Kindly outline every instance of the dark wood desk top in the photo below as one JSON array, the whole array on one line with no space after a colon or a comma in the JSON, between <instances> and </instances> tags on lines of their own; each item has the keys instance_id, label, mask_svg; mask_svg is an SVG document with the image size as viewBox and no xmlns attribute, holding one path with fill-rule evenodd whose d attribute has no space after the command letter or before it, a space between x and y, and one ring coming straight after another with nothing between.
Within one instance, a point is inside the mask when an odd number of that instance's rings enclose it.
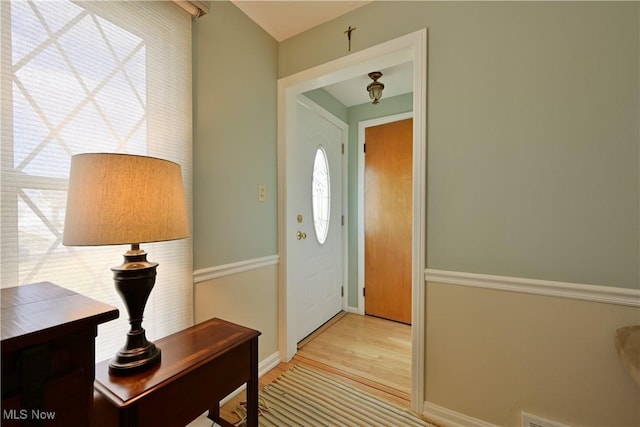
<instances>
[{"instance_id":1,"label":"dark wood desk top","mask_svg":"<svg viewBox=\"0 0 640 427\"><path fill-rule=\"evenodd\" d=\"M259 336L260 332L219 319L214 318L153 342L162 350L161 364L146 371L134 375L122 377L108 375L108 368L109 360L98 363L96 367L96 388L115 405L122 408L130 405L156 389L160 388L174 380L189 373L228 351Z\"/></svg>"},{"instance_id":2,"label":"dark wood desk top","mask_svg":"<svg viewBox=\"0 0 640 427\"><path fill-rule=\"evenodd\" d=\"M50 339L71 333L76 330L82 330L91 325L96 325L117 318L119 313L116 308L76 293L72 291L49 282L43 282L1 289L1 336L3 351L10 351L15 348L22 348L38 342L42 342L44 333Z\"/></svg>"}]
</instances>

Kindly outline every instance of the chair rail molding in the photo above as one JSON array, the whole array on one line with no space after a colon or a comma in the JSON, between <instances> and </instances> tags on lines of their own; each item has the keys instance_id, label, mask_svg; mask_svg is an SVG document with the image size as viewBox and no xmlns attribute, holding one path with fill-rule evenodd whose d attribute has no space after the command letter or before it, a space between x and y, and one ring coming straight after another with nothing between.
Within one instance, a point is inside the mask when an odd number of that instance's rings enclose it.
<instances>
[{"instance_id":1,"label":"chair rail molding","mask_svg":"<svg viewBox=\"0 0 640 427\"><path fill-rule=\"evenodd\" d=\"M279 255L273 255L269 256L231 263L218 266L195 270L193 273L193 277L194 283L197 283L213 279L240 273L272 265L275 265L279 263Z\"/></svg>"},{"instance_id":2,"label":"chair rail molding","mask_svg":"<svg viewBox=\"0 0 640 427\"><path fill-rule=\"evenodd\" d=\"M604 303L635 307L640 307L640 289L634 289L553 281L482 274L429 269L425 269L425 283L430 282L516 292Z\"/></svg>"}]
</instances>

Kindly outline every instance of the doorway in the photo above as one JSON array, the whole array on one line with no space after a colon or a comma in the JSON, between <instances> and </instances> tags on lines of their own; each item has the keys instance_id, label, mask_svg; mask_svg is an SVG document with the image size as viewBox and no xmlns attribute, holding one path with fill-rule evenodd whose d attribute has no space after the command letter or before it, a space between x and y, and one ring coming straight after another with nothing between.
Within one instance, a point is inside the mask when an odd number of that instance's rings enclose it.
<instances>
[{"instance_id":1,"label":"doorway","mask_svg":"<svg viewBox=\"0 0 640 427\"><path fill-rule=\"evenodd\" d=\"M411 61L413 68L413 110L415 115L413 128L412 243L412 369L411 401L413 410L421 413L424 400L425 298L424 283L426 204L426 45L427 33L425 29L352 54L284 78L278 81L278 189L279 262L278 323L278 335L281 360L288 361L296 354L296 341L294 324L296 310L293 287L290 282L295 259L292 255L296 248L291 244L291 236L296 233L296 223L291 221L287 214L291 211L295 201L289 191L289 185L294 174L297 159L293 158L297 119L296 99L299 94L358 76L365 75L373 69L380 69Z\"/></svg>"}]
</instances>

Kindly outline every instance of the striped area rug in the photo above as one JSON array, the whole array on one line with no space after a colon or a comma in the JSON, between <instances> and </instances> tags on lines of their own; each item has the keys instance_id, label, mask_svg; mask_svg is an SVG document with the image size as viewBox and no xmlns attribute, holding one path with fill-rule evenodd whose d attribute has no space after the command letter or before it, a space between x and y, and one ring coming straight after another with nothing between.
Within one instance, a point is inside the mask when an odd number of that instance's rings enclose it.
<instances>
[{"instance_id":1,"label":"striped area rug","mask_svg":"<svg viewBox=\"0 0 640 427\"><path fill-rule=\"evenodd\" d=\"M307 367L298 365L289 369L276 380L262 389L259 396L261 411L258 425L267 427L304 426L368 426L403 427L431 427L432 425L420 419L411 413L359 390L346 383Z\"/></svg>"}]
</instances>

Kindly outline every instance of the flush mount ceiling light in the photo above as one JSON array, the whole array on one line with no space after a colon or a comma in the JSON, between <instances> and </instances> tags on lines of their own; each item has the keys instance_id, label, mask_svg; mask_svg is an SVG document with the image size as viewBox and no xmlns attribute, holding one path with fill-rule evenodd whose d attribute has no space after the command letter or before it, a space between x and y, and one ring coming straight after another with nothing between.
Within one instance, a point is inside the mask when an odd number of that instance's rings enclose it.
<instances>
[{"instance_id":1,"label":"flush mount ceiling light","mask_svg":"<svg viewBox=\"0 0 640 427\"><path fill-rule=\"evenodd\" d=\"M368 76L374 81L367 86L367 90L371 99L373 100L372 104L378 104L382 96L382 92L384 88L384 84L377 81L383 75L380 71L376 71L368 74Z\"/></svg>"}]
</instances>

